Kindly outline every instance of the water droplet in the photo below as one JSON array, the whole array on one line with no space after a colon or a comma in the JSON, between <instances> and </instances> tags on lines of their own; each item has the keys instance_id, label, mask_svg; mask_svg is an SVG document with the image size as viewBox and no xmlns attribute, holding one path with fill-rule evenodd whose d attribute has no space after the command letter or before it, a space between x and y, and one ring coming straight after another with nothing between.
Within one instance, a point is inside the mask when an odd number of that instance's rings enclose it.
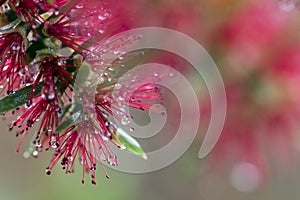
<instances>
[{"instance_id":1,"label":"water droplet","mask_svg":"<svg viewBox=\"0 0 300 200\"><path fill-rule=\"evenodd\" d=\"M104 141L108 141L109 140L106 136L102 136L102 138Z\"/></svg>"},{"instance_id":2,"label":"water droplet","mask_svg":"<svg viewBox=\"0 0 300 200\"><path fill-rule=\"evenodd\" d=\"M59 66L63 66L66 62L63 60L58 60L58 64Z\"/></svg>"},{"instance_id":3,"label":"water droplet","mask_svg":"<svg viewBox=\"0 0 300 200\"><path fill-rule=\"evenodd\" d=\"M120 96L118 97L119 101L124 101L126 99L122 96Z\"/></svg>"},{"instance_id":4,"label":"water droplet","mask_svg":"<svg viewBox=\"0 0 300 200\"><path fill-rule=\"evenodd\" d=\"M68 159L69 162L72 162L73 161L73 157L71 156L69 156Z\"/></svg>"},{"instance_id":5,"label":"water droplet","mask_svg":"<svg viewBox=\"0 0 300 200\"><path fill-rule=\"evenodd\" d=\"M13 51L16 51L20 50L21 47L18 45L13 45L12 48Z\"/></svg>"},{"instance_id":6,"label":"water droplet","mask_svg":"<svg viewBox=\"0 0 300 200\"><path fill-rule=\"evenodd\" d=\"M100 134L100 130L96 129L95 128L94 132L96 135Z\"/></svg>"},{"instance_id":7,"label":"water droplet","mask_svg":"<svg viewBox=\"0 0 300 200\"><path fill-rule=\"evenodd\" d=\"M115 89L119 89L123 86L119 83L116 83L115 85Z\"/></svg>"},{"instance_id":8,"label":"water droplet","mask_svg":"<svg viewBox=\"0 0 300 200\"><path fill-rule=\"evenodd\" d=\"M39 153L37 152L39 151L33 151L32 155L35 157L37 157Z\"/></svg>"},{"instance_id":9,"label":"water droplet","mask_svg":"<svg viewBox=\"0 0 300 200\"><path fill-rule=\"evenodd\" d=\"M55 97L55 93L54 92L50 92L48 95L48 100L53 100Z\"/></svg>"},{"instance_id":10,"label":"water droplet","mask_svg":"<svg viewBox=\"0 0 300 200\"><path fill-rule=\"evenodd\" d=\"M98 19L102 21L106 19L106 17L101 15L98 15Z\"/></svg>"},{"instance_id":11,"label":"water droplet","mask_svg":"<svg viewBox=\"0 0 300 200\"><path fill-rule=\"evenodd\" d=\"M25 105L25 109L26 107L27 109L31 107L32 103L32 100L28 100Z\"/></svg>"},{"instance_id":12,"label":"water droplet","mask_svg":"<svg viewBox=\"0 0 300 200\"><path fill-rule=\"evenodd\" d=\"M121 120L121 123L126 126L126 125L130 124L131 121L130 120L127 116L123 116Z\"/></svg>"},{"instance_id":13,"label":"water droplet","mask_svg":"<svg viewBox=\"0 0 300 200\"><path fill-rule=\"evenodd\" d=\"M83 5L77 5L75 6L78 10L79 9L83 8Z\"/></svg>"}]
</instances>

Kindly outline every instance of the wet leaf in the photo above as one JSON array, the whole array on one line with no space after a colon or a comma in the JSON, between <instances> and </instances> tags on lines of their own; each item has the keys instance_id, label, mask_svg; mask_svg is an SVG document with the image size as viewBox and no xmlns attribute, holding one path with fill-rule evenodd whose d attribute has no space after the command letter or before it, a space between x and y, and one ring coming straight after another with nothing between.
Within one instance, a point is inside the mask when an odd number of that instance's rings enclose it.
<instances>
[{"instance_id":1,"label":"wet leaf","mask_svg":"<svg viewBox=\"0 0 300 200\"><path fill-rule=\"evenodd\" d=\"M126 151L133 153L144 158L145 159L147 159L147 157L145 153L139 143L132 137L123 130L124 129L118 128L117 131L118 138L120 142L124 145Z\"/></svg>"},{"instance_id":2,"label":"wet leaf","mask_svg":"<svg viewBox=\"0 0 300 200\"><path fill-rule=\"evenodd\" d=\"M30 94L32 87L32 85L20 89L14 93L9 95L5 97L0 100L0 112L6 112L16 108L26 103ZM41 83L37 85L35 94L33 95L37 96L41 91L42 85Z\"/></svg>"},{"instance_id":3,"label":"wet leaf","mask_svg":"<svg viewBox=\"0 0 300 200\"><path fill-rule=\"evenodd\" d=\"M75 113L67 117L66 118L61 124L60 122L60 125L56 128L55 133L59 133L66 130L70 127L74 125L75 125L76 121L80 120L80 118L82 115L82 108L80 104L79 104L74 107L76 108L73 108L73 112L75 112Z\"/></svg>"}]
</instances>

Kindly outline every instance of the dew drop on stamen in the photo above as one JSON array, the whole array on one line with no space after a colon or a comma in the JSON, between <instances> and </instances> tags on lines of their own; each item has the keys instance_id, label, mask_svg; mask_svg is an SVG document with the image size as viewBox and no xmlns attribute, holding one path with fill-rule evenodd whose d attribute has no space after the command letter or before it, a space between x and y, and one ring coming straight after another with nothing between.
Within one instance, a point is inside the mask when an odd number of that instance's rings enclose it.
<instances>
[{"instance_id":1,"label":"dew drop on stamen","mask_svg":"<svg viewBox=\"0 0 300 200\"><path fill-rule=\"evenodd\" d=\"M100 130L96 129L95 128L94 132L96 135L100 134Z\"/></svg>"},{"instance_id":2,"label":"dew drop on stamen","mask_svg":"<svg viewBox=\"0 0 300 200\"><path fill-rule=\"evenodd\" d=\"M102 138L104 141L108 141L109 140L106 136L102 136Z\"/></svg>"},{"instance_id":3,"label":"dew drop on stamen","mask_svg":"<svg viewBox=\"0 0 300 200\"><path fill-rule=\"evenodd\" d=\"M80 9L84 7L81 5L78 5L74 6L78 9Z\"/></svg>"},{"instance_id":4,"label":"dew drop on stamen","mask_svg":"<svg viewBox=\"0 0 300 200\"><path fill-rule=\"evenodd\" d=\"M122 125L126 125L125 126L130 124L131 121L130 120L127 116L123 116L121 120Z\"/></svg>"},{"instance_id":5,"label":"dew drop on stamen","mask_svg":"<svg viewBox=\"0 0 300 200\"><path fill-rule=\"evenodd\" d=\"M106 17L101 15L98 15L98 19L102 21L106 19Z\"/></svg>"},{"instance_id":6,"label":"dew drop on stamen","mask_svg":"<svg viewBox=\"0 0 300 200\"><path fill-rule=\"evenodd\" d=\"M51 92L49 93L47 98L49 99L47 100L53 100L55 97L55 93L53 92Z\"/></svg>"},{"instance_id":7,"label":"dew drop on stamen","mask_svg":"<svg viewBox=\"0 0 300 200\"><path fill-rule=\"evenodd\" d=\"M26 107L27 109L31 107L32 103L32 100L28 100L25 105L25 109Z\"/></svg>"},{"instance_id":8,"label":"dew drop on stamen","mask_svg":"<svg viewBox=\"0 0 300 200\"><path fill-rule=\"evenodd\" d=\"M71 156L69 156L68 159L69 162L72 162L73 161L73 157Z\"/></svg>"},{"instance_id":9,"label":"dew drop on stamen","mask_svg":"<svg viewBox=\"0 0 300 200\"><path fill-rule=\"evenodd\" d=\"M37 152L39 151L35 151L31 154L35 157L37 157L39 153Z\"/></svg>"},{"instance_id":10,"label":"dew drop on stamen","mask_svg":"<svg viewBox=\"0 0 300 200\"><path fill-rule=\"evenodd\" d=\"M124 101L126 99L122 96L119 96L118 99L120 101Z\"/></svg>"},{"instance_id":11,"label":"dew drop on stamen","mask_svg":"<svg viewBox=\"0 0 300 200\"><path fill-rule=\"evenodd\" d=\"M52 144L51 147L51 148L56 149L58 146L56 142Z\"/></svg>"},{"instance_id":12,"label":"dew drop on stamen","mask_svg":"<svg viewBox=\"0 0 300 200\"><path fill-rule=\"evenodd\" d=\"M13 45L12 48L13 51L17 51L20 50L20 46L18 45Z\"/></svg>"}]
</instances>

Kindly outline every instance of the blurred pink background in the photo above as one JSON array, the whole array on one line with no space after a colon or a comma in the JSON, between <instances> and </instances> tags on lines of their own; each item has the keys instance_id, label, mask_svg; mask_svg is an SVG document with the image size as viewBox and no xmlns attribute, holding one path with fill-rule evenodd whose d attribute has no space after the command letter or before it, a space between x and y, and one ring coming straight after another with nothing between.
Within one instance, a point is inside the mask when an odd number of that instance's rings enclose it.
<instances>
[{"instance_id":1,"label":"blurred pink background","mask_svg":"<svg viewBox=\"0 0 300 200\"><path fill-rule=\"evenodd\" d=\"M210 106L209 97L204 83L186 62L171 55L157 52L151 59L171 66L180 71L195 84L201 85L198 95L202 113L198 138L184 155L172 165L160 171L141 175L126 174L109 169L111 180L106 180L100 169L97 176L99 182L96 187L88 184L81 186L80 173L65 176L59 168L50 176L46 176L44 170L51 155L44 155L38 159L23 159L22 154L15 155L17 139L8 132L7 121L2 121L1 147L0 200L23 199L105 199L181 199L185 198L198 200L239 199L296 199L300 194L297 186L300 182L298 170L300 166L299 158L300 140L299 128L300 114L300 33L300 3L296 0L247 0L243 1L233 0L127 0L120 11L122 15L122 25L128 28L154 26L170 28L184 33L198 41L207 50L218 66L224 80L228 102L226 123L220 139L213 151L206 159L199 160L197 156L210 115ZM172 134L163 131L157 136L167 141L172 138ZM167 107L176 109L177 104L173 105L171 100L166 97ZM170 123L165 126L175 126ZM147 140L141 142L146 145Z\"/></svg>"}]
</instances>

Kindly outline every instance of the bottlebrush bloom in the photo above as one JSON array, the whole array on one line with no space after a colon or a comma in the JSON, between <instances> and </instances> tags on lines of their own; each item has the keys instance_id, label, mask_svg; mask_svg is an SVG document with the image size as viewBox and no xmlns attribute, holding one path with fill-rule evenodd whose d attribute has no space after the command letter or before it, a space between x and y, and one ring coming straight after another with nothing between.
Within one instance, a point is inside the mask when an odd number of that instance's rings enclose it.
<instances>
[{"instance_id":1,"label":"bottlebrush bloom","mask_svg":"<svg viewBox=\"0 0 300 200\"><path fill-rule=\"evenodd\" d=\"M35 65L39 65L39 73L38 73L25 106L29 108L21 115L17 119L9 129L13 129L14 126L18 126L19 132L18 130L17 135L21 135L20 143L19 143L17 151L19 151L20 146L24 138L28 133L33 124L40 120L42 118L40 125L33 142L35 146L39 148L45 146L45 142L49 136L51 139L54 131L58 124L58 113L61 109L59 103L58 96L58 92L56 86L56 79L58 79L64 83L68 85L68 76L72 81L71 75L64 70L64 66L59 65L58 59L51 56L47 56L40 61L33 64ZM40 81L41 81L41 94L37 97L33 99L36 90Z\"/></svg>"},{"instance_id":2,"label":"bottlebrush bloom","mask_svg":"<svg viewBox=\"0 0 300 200\"><path fill-rule=\"evenodd\" d=\"M112 12L110 7L113 2L109 3L106 3L102 1L90 1L84 2L80 1L76 1L66 10L64 10L62 14L49 22L45 22L45 33L54 38L58 39L78 53L83 54L82 50L89 51L86 47L91 45L88 40L95 37L99 36L103 37L103 34L108 35L107 31L111 32L115 31L112 29L116 29L119 27L111 27L115 19Z\"/></svg>"},{"instance_id":3,"label":"bottlebrush bloom","mask_svg":"<svg viewBox=\"0 0 300 200\"><path fill-rule=\"evenodd\" d=\"M92 176L92 183L96 185L95 174L97 160L108 177L102 162L105 161L112 165L117 165L117 158L110 148L108 141L118 147L144 157L145 154L139 144L119 127L114 124L110 117L118 120L124 125L128 126L131 116L124 111L125 106L145 110L152 110L151 106L162 98L155 83L159 79L159 75L146 77L139 83L132 81L120 85L117 81L132 67L128 63L133 57L125 58L126 46L139 39L134 36L106 42L105 38L121 29L120 22L116 22L119 18L115 12L118 7L113 1L75 1L59 0L55 1L9 0L5 6L7 10L0 15L7 21L6 25L0 28L0 74L2 90L8 90L7 95L0 99L0 110L7 119L11 116L8 112L12 110L12 115L18 115L17 119L10 125L10 130L18 129L16 134L20 139L17 149L18 152L25 137L29 134L34 125L39 126L31 144L24 156L27 157L31 154L36 157L40 153L51 149L55 151L47 170L48 175L59 161L67 173L73 172L75 159L78 158L83 166L83 174L88 171ZM99 75L93 86L87 85L84 80L89 79L89 73ZM90 88L96 88L94 97ZM83 74L79 74L82 69L86 70ZM82 82L78 81L81 77ZM84 183L84 174L82 180Z\"/></svg>"},{"instance_id":4,"label":"bottlebrush bloom","mask_svg":"<svg viewBox=\"0 0 300 200\"><path fill-rule=\"evenodd\" d=\"M43 0L36 0L38 1L32 0L17 0L19 1L13 0L9 0L10 5L12 6L18 16L22 18L27 22L35 29L40 23L44 22L44 20L41 16L39 12L40 11L48 11L52 9L55 11L68 2L70 0L55 0L51 1Z\"/></svg>"},{"instance_id":5,"label":"bottlebrush bloom","mask_svg":"<svg viewBox=\"0 0 300 200\"><path fill-rule=\"evenodd\" d=\"M84 176L85 172L89 172L92 177L92 183L96 185L95 173L98 160L108 179L109 177L103 165L102 161L104 160L109 162L109 164L116 166L117 164L117 159L111 149L108 145L105 138L101 132L102 130L95 126L94 122L90 120L86 120L77 124L76 126L72 126L64 132L58 136L59 145L56 150L54 156L53 156L49 165L46 169L46 173L49 175L56 164L61 160L61 164L66 173L70 173L74 171L74 163L76 158L78 157L83 167L82 178L82 183L84 183Z\"/></svg>"},{"instance_id":6,"label":"bottlebrush bloom","mask_svg":"<svg viewBox=\"0 0 300 200\"><path fill-rule=\"evenodd\" d=\"M12 92L16 89L19 89L21 85L25 83L25 79L26 72L24 64L25 64L25 45L26 39L18 32L11 32L5 33L0 35L0 61L1 59L0 66L0 79L1 87L3 88L1 94L5 89L8 94Z\"/></svg>"}]
</instances>

